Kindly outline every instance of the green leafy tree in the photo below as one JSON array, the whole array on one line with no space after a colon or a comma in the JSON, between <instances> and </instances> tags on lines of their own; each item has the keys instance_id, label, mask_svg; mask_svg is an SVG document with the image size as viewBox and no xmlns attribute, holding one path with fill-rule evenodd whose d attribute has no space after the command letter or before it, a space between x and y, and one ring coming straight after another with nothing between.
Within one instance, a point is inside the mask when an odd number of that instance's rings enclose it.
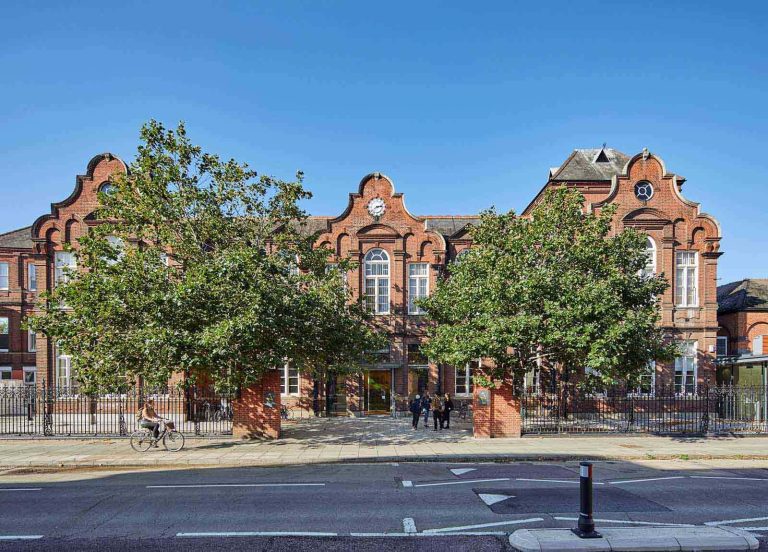
<instances>
[{"instance_id":1,"label":"green leafy tree","mask_svg":"<svg viewBox=\"0 0 768 552\"><path fill-rule=\"evenodd\" d=\"M482 213L480 223L472 229L473 244L469 253L451 267L449 277L439 282L434 294L420 302L434 323L425 349L431 358L457 366L481 357L492 360L496 368L475 378L480 384L492 386L494 381L511 376L518 389L525 374L543 362L566 382L574 372L590 368L592 383L603 385L618 383L635 385L652 360L668 360L675 355L675 346L663 335L657 298L669 285L664 275L647 275L643 271L647 261L644 235L631 229L616 233L612 230L613 206L604 207L598 214L583 212L584 198L578 191L560 189L548 191L529 219L518 217L513 211L502 215L491 209Z\"/></svg>"},{"instance_id":2,"label":"green leafy tree","mask_svg":"<svg viewBox=\"0 0 768 552\"><path fill-rule=\"evenodd\" d=\"M100 198L104 207L96 214L98 222L79 242L77 270L45 297L41 314L28 320L28 326L45 334L71 356L77 379L85 389L114 388L140 377L149 384L164 385L173 373L184 372L190 381L200 380L231 389L257 381L266 371L291 359L303 368L363 355L375 336L367 330L365 314L356 305L347 305L343 282L326 269L328 250L313 250L313 238L304 232L305 215L298 202L311 196L303 187L301 172L293 183L259 175L246 165L233 160L226 161L192 144L182 123L173 131L152 120L142 128L139 152L126 175L112 175L112 189ZM331 332L343 327L352 331L332 343L344 349L330 354ZM299 259L304 270L296 270Z\"/></svg>"}]
</instances>

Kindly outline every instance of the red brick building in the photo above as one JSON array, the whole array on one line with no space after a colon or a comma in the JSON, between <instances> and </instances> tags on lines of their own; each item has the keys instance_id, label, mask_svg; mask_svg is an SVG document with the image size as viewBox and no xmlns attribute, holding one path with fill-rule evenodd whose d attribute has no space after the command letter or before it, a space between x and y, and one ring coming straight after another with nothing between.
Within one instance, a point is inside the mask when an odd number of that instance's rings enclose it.
<instances>
[{"instance_id":1,"label":"red brick building","mask_svg":"<svg viewBox=\"0 0 768 552\"><path fill-rule=\"evenodd\" d=\"M471 366L455 367L432 363L421 354L420 345L425 335L425 319L412 300L433 290L438 277L470 246L468 228L478 216L413 215L405 206L403 194L396 191L392 180L379 172L364 176L356 192L350 194L346 209L337 217L311 217L308 230L319 233L318 243L330 246L338 258L350 256L360 264L346 279L354 296L364 298L391 339L375 364L361 367L359 375L339 379L331 387L332 409L339 414L389 411L392 404L424 389L449 393L469 399L472 395ZM662 160L646 151L630 157L610 148L575 150L559 168L551 169L545 187L564 186L578 188L587 197L586 209L597 210L611 202L619 205L616 228L633 227L648 233L649 270L666 273L673 285L661 299L662 323L671 337L687 343L688 353L669 366L656 365L652 378L688 389L707 378L715 379L714 361L718 334L716 277L721 233L718 223L681 195L685 179L667 171ZM44 337L29 335L21 329L21 319L34 310L38 292L52 287L63 275L63 267L75 264L75 258L62 250L66 242L77 248L77 239L92 226L98 191L107 185L110 173L127 170L123 162L107 152L91 159L85 174L76 177L74 190L66 200L52 204L51 213L41 216L31 226L0 235L0 377L33 383L35 377L66 386L74 380L68 356L59 353ZM282 371L283 402L310 410L315 392L323 387L285 367ZM522 214L526 215L541 197L541 191Z\"/></svg>"}]
</instances>

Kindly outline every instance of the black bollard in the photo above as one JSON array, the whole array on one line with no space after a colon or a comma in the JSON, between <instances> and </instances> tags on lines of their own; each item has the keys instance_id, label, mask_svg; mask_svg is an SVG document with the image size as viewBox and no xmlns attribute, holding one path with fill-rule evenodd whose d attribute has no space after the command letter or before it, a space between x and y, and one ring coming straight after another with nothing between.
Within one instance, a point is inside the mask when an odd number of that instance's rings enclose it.
<instances>
[{"instance_id":1,"label":"black bollard","mask_svg":"<svg viewBox=\"0 0 768 552\"><path fill-rule=\"evenodd\" d=\"M577 528L571 529L579 538L600 538L601 534L595 531L595 526L593 516L593 495L592 472L592 462L580 462L580 511L578 519Z\"/></svg>"}]
</instances>

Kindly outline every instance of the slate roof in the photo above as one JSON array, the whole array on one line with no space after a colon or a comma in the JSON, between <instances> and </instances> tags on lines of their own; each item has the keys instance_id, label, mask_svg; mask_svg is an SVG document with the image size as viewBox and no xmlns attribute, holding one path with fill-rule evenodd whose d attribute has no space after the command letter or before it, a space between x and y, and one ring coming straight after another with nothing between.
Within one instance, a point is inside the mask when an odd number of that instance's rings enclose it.
<instances>
[{"instance_id":1,"label":"slate roof","mask_svg":"<svg viewBox=\"0 0 768 552\"><path fill-rule=\"evenodd\" d=\"M426 229L436 231L447 238L455 235L463 230L469 225L477 225L480 221L480 217L434 217L426 216Z\"/></svg>"},{"instance_id":2,"label":"slate roof","mask_svg":"<svg viewBox=\"0 0 768 552\"><path fill-rule=\"evenodd\" d=\"M747 311L768 311L768 279L745 279L743 280L722 285L717 287L718 313L723 314L732 312Z\"/></svg>"},{"instance_id":3,"label":"slate roof","mask_svg":"<svg viewBox=\"0 0 768 552\"><path fill-rule=\"evenodd\" d=\"M20 249L18 248L33 249L33 244L31 230L31 226L0 234L0 248L11 248Z\"/></svg>"},{"instance_id":4,"label":"slate roof","mask_svg":"<svg viewBox=\"0 0 768 552\"><path fill-rule=\"evenodd\" d=\"M550 179L554 181L610 181L613 176L621 173L630 158L626 154L611 148L597 148L595 149L576 149L561 167L555 170L550 169Z\"/></svg>"}]
</instances>

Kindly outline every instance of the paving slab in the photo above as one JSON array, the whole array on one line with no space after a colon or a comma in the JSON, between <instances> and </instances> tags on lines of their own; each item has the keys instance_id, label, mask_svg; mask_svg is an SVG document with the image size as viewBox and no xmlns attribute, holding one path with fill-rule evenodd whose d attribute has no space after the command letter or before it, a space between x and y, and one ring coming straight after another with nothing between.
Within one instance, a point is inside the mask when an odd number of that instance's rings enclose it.
<instances>
[{"instance_id":1,"label":"paving slab","mask_svg":"<svg viewBox=\"0 0 768 552\"><path fill-rule=\"evenodd\" d=\"M720 527L698 526L689 527L596 528L601 534L602 538L586 539L579 538L569 529L523 529L515 531L509 538L510 546L521 552L578 551L605 552L652 552L715 551L719 552L757 550L759 546L758 540L748 532L733 527Z\"/></svg>"}]
</instances>

